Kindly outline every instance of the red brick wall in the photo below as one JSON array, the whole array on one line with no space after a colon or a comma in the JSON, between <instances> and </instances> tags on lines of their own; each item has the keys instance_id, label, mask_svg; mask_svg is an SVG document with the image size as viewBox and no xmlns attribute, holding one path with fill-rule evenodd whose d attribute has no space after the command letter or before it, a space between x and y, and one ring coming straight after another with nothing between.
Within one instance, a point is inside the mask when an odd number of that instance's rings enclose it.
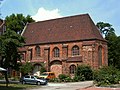
<instances>
[{"instance_id":1,"label":"red brick wall","mask_svg":"<svg viewBox=\"0 0 120 90\"><path fill-rule=\"evenodd\" d=\"M40 51L41 55L40 57L36 57L35 53L35 49L36 45L30 46L29 45L28 49L32 49L32 60L29 61L33 61L32 62L36 61L36 63L41 63L42 61L45 65L47 70L49 71L50 69L50 63L55 60L58 60L62 62L62 67L60 71L65 74L69 74L69 68L71 64L73 64L77 66L78 65L83 64L87 64L94 68L99 68L98 59L98 47L101 46L102 46L102 65L108 65L107 57L108 59L107 52L108 54L107 47L107 43L105 42L99 41L95 40L97 41L88 41L76 42L64 43L48 44L43 45L39 45L41 52ZM80 55L78 56L82 56L82 63L81 61L79 62L69 62L65 61L70 57L74 57L71 55L72 51L71 53L72 48L75 44L76 45L80 48ZM59 48L60 52L60 57L57 58L53 57L53 50L55 47ZM30 59L29 58L28 55L29 57L28 51L26 51L25 58L26 56L26 61ZM57 72L56 70L56 75L58 75ZM55 66L54 67L55 69Z\"/></svg>"}]
</instances>

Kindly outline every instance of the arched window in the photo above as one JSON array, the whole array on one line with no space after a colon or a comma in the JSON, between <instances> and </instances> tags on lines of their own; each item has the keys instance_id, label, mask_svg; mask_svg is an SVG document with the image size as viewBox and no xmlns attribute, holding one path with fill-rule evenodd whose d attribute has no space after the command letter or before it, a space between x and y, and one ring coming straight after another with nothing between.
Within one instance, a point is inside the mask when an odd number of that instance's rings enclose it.
<instances>
[{"instance_id":1,"label":"arched window","mask_svg":"<svg viewBox=\"0 0 120 90\"><path fill-rule=\"evenodd\" d=\"M38 46L35 47L35 52L36 56L40 56L40 47Z\"/></svg>"},{"instance_id":2,"label":"arched window","mask_svg":"<svg viewBox=\"0 0 120 90\"><path fill-rule=\"evenodd\" d=\"M70 69L70 74L75 74L76 70L76 66L75 65L71 65L69 69Z\"/></svg>"},{"instance_id":3,"label":"arched window","mask_svg":"<svg viewBox=\"0 0 120 90\"><path fill-rule=\"evenodd\" d=\"M100 67L102 64L102 46L99 46L98 49L98 63Z\"/></svg>"},{"instance_id":4,"label":"arched window","mask_svg":"<svg viewBox=\"0 0 120 90\"><path fill-rule=\"evenodd\" d=\"M79 47L77 46L73 46L72 51L72 56L80 55L79 54Z\"/></svg>"},{"instance_id":5,"label":"arched window","mask_svg":"<svg viewBox=\"0 0 120 90\"><path fill-rule=\"evenodd\" d=\"M59 57L60 56L60 52L59 48L55 47L53 50L53 56L55 57Z\"/></svg>"}]
</instances>

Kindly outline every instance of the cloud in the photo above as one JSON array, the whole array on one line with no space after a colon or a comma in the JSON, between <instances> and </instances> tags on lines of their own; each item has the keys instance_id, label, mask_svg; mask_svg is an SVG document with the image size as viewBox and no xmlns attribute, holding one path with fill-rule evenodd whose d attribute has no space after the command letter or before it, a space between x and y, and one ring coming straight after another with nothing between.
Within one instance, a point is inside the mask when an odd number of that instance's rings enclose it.
<instances>
[{"instance_id":1,"label":"cloud","mask_svg":"<svg viewBox=\"0 0 120 90\"><path fill-rule=\"evenodd\" d=\"M48 10L42 7L40 8L39 8L37 13L31 17L36 21L40 21L52 19L59 18L63 16L61 15L60 14L58 9Z\"/></svg>"}]
</instances>

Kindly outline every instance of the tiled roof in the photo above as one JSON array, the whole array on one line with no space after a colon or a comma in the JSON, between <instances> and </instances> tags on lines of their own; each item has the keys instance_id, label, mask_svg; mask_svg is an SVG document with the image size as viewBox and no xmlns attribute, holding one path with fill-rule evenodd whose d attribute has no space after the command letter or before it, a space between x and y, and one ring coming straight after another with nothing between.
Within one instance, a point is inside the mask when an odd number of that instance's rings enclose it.
<instances>
[{"instance_id":1,"label":"tiled roof","mask_svg":"<svg viewBox=\"0 0 120 90\"><path fill-rule=\"evenodd\" d=\"M27 24L26 28L23 33L22 35L26 38L26 45L35 44L51 43L62 42L66 42L80 40L86 40L95 39L104 40L102 36L93 22L88 14L84 14L80 15L72 16L61 18L55 19L43 21L31 23L29 24Z\"/></svg>"}]
</instances>

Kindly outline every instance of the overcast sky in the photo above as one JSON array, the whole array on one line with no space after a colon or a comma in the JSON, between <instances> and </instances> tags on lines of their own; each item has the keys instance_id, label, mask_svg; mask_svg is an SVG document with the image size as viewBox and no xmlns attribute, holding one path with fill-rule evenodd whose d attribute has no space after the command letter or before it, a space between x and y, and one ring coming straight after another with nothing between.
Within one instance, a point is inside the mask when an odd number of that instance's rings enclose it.
<instances>
[{"instance_id":1,"label":"overcast sky","mask_svg":"<svg viewBox=\"0 0 120 90\"><path fill-rule=\"evenodd\" d=\"M26 16L27 15L31 15L36 21L40 21L45 20L56 18L70 16L82 14L86 14L87 13L91 16L92 20L96 23L102 21L102 22L106 22L112 24L115 30L116 34L120 36L120 0L0 0L1 1L1 5L0 6L1 10L0 10L2 15L0 16L4 19L7 16L12 15L10 14L14 13L16 14L21 13Z\"/></svg>"}]
</instances>

